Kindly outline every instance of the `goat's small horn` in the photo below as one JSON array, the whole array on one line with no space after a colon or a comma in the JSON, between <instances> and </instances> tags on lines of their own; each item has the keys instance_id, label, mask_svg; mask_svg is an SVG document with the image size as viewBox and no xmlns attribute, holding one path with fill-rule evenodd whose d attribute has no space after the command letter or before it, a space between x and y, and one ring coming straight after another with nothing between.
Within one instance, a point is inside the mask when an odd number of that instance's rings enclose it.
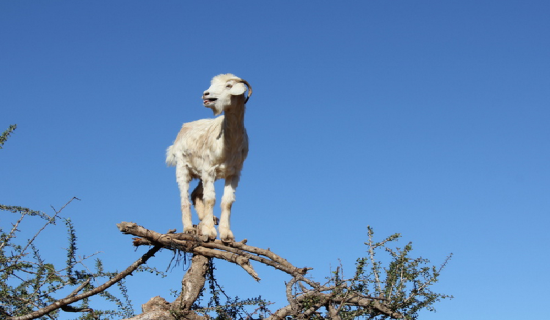
<instances>
[{"instance_id":1,"label":"goat's small horn","mask_svg":"<svg viewBox=\"0 0 550 320\"><path fill-rule=\"evenodd\" d=\"M252 89L249 83L245 80L242 79L238 81L241 82L245 84L248 88L248 95L244 103L248 103L247 102L249 99L252 93Z\"/></svg>"}]
</instances>

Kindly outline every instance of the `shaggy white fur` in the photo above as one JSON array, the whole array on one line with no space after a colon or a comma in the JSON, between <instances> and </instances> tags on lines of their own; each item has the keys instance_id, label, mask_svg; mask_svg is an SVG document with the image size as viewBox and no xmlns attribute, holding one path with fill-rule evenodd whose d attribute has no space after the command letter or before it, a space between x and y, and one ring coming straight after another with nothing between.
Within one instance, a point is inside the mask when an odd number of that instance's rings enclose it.
<instances>
[{"instance_id":1,"label":"shaggy white fur","mask_svg":"<svg viewBox=\"0 0 550 320\"><path fill-rule=\"evenodd\" d=\"M212 79L210 88L204 92L202 97L204 106L212 109L215 115L225 114L213 119L205 119L187 123L183 125L175 140L174 144L168 147L166 161L169 166L176 166L176 179L180 190L182 219L185 232L193 232L189 196L189 184L192 179L200 179L200 183L190 195L200 220L198 233L204 241L216 239L215 219L213 213L215 202L214 181L220 179L225 179L224 193L221 199L221 214L219 228L221 240L227 242L234 241L234 237L230 227L231 206L235 200L235 191L238 185L241 171L248 152L248 138L244 124L245 104L252 93L252 89L248 82L231 74L221 74ZM244 96L248 87L248 97Z\"/></svg>"}]
</instances>

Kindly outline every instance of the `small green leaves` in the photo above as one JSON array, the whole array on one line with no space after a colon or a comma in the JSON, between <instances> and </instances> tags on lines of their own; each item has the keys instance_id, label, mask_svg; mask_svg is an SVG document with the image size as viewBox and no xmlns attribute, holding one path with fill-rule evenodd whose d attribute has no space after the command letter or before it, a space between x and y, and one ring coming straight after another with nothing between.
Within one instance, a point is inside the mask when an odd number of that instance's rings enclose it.
<instances>
[{"instance_id":1,"label":"small green leaves","mask_svg":"<svg viewBox=\"0 0 550 320\"><path fill-rule=\"evenodd\" d=\"M3 132L0 136L0 149L2 149L4 144L7 140L9 136L17 127L17 125L13 124L15 125L10 125L7 130Z\"/></svg>"},{"instance_id":2,"label":"small green leaves","mask_svg":"<svg viewBox=\"0 0 550 320\"><path fill-rule=\"evenodd\" d=\"M105 279L110 280L118 272L106 272L100 259L95 259L95 272L83 264L89 257L77 258L77 242L76 231L70 219L59 217L60 209L51 217L41 212L20 207L0 205L0 209L20 214L20 218L11 226L10 231L6 233L0 227L0 319L26 315L46 306L51 305L67 294L59 296L60 291L73 291L73 295L92 290ZM113 319L128 318L133 316L133 310L124 281L117 282L118 294L107 291L100 292L99 296L112 303L113 308L106 310L90 309L90 300L86 298L77 303L64 307L64 311L81 312L79 319ZM44 259L40 253L41 240L40 233L47 227L53 226L57 218L64 221L67 233L66 258L64 266L58 266ZM38 217L45 220L44 226L29 240L22 240L22 245L16 242L20 224L24 219L29 217L33 218ZM48 319L56 319L60 316L59 310L48 313ZM139 270L160 274L154 269L145 267ZM4 224L9 219L2 219Z\"/></svg>"}]
</instances>

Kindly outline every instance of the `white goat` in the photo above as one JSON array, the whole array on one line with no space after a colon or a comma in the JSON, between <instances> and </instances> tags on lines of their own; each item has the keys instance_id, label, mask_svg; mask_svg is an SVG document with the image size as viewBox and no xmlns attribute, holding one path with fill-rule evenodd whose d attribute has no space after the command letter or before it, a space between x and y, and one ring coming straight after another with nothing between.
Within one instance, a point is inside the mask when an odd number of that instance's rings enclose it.
<instances>
[{"instance_id":1,"label":"white goat","mask_svg":"<svg viewBox=\"0 0 550 320\"><path fill-rule=\"evenodd\" d=\"M231 206L235 200L235 191L238 185L242 168L248 153L248 138L244 124L245 105L252 93L252 89L248 82L231 74L221 74L211 79L211 86L204 92L202 97L204 106L213 110L215 115L225 114L213 119L206 119L185 123L178 134L173 145L168 148L166 161L169 166L176 166L176 179L180 190L182 219L185 232L189 233L193 231L189 198L189 184L192 179L200 179L199 184L191 194L191 199L199 217L200 221L198 233L204 241L216 239L215 219L213 213L215 202L214 181L220 179L225 179L224 193L221 199L221 215L219 226L221 240L227 242L234 241L234 237L230 227ZM248 87L248 97L245 98L245 92Z\"/></svg>"}]
</instances>

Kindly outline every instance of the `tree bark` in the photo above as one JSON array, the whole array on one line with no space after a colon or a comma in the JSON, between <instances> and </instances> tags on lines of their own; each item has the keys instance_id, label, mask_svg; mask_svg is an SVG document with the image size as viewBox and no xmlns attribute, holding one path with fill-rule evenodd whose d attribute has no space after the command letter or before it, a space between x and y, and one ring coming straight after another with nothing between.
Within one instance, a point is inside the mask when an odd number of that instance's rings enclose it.
<instances>
[{"instance_id":1,"label":"tree bark","mask_svg":"<svg viewBox=\"0 0 550 320\"><path fill-rule=\"evenodd\" d=\"M199 296L201 290L204 286L208 269L208 265L209 259L200 255L194 255L191 260L191 266L183 277L181 293L179 297L172 303L167 302L164 298L158 296L149 300L146 304L142 305L142 314L136 316L125 320L172 320L177 319L200 320L205 320L206 318L197 314L190 310L193 304Z\"/></svg>"},{"instance_id":2,"label":"tree bark","mask_svg":"<svg viewBox=\"0 0 550 320\"><path fill-rule=\"evenodd\" d=\"M182 287L180 296L172 303L171 310L176 310L185 312L189 311L194 302L197 300L201 291L205 284L206 278L206 274L209 268L208 265L209 259L206 257L201 255L195 254L192 258L190 267L184 276L182 282Z\"/></svg>"}]
</instances>

